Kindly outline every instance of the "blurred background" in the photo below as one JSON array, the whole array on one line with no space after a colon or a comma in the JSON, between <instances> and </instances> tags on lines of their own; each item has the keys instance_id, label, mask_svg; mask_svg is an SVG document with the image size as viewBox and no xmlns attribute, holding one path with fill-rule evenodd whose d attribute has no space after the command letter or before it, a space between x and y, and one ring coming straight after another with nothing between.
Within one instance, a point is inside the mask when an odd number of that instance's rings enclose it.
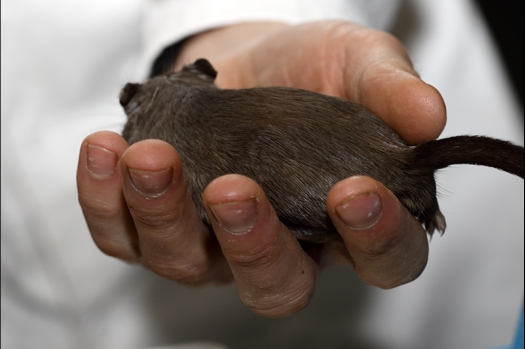
<instances>
[{"instance_id":1,"label":"blurred background","mask_svg":"<svg viewBox=\"0 0 525 349\"><path fill-rule=\"evenodd\" d=\"M102 348L98 343L107 343L102 349L131 348L204 340L221 342L233 349L294 348L420 349L473 348L503 345L511 338L523 290L523 181L490 169L462 165L439 173L440 204L451 227L443 238L434 237L428 267L416 282L385 292L362 283L349 267L334 267L322 273L310 305L298 314L282 319L265 319L253 314L239 299L234 285L196 289L182 286L102 254L92 243L77 202L74 179L79 144L86 134L111 125L113 130L120 130L124 117L116 97L123 84L137 78L133 74L140 46L140 0L49 1L4 0L2 8L2 348ZM492 64L492 45L475 45L471 54L445 56L449 70L433 72L436 51L414 57L423 77L443 91L450 117L446 132L473 132L505 137L523 143L523 127L510 122L518 113L523 119L523 1L476 0L481 15L485 17L521 108L516 108L500 78L493 89L485 89L486 75L458 74L479 53L487 53ZM410 16L415 4L430 4L431 0L406 0L402 9L412 19L422 15ZM469 1L439 0L432 3L454 6L471 5ZM475 343L481 327L485 338L496 338L490 343ZM463 345L446 346L450 336ZM470 19L476 30L479 17L477 12ZM499 64L487 75L499 77ZM418 37L416 44L434 44ZM392 30L401 33L407 29L401 25ZM492 99L495 88L500 90L497 98ZM77 63L91 61L90 68ZM430 332L431 340L423 344Z\"/></svg>"},{"instance_id":2,"label":"blurred background","mask_svg":"<svg viewBox=\"0 0 525 349\"><path fill-rule=\"evenodd\" d=\"M524 1L504 0L500 1L484 0L475 0L487 22L489 28L499 50L506 67L508 76L512 82L515 92L520 101L522 106L524 101L524 18Z\"/></svg>"}]
</instances>

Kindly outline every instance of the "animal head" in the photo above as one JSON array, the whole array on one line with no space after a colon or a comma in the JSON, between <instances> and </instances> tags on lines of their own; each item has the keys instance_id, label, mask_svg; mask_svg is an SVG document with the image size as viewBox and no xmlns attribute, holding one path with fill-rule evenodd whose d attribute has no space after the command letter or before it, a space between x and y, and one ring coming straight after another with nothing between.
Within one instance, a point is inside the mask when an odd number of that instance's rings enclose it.
<instances>
[{"instance_id":1,"label":"animal head","mask_svg":"<svg viewBox=\"0 0 525 349\"><path fill-rule=\"evenodd\" d=\"M158 88L166 88L187 85L185 86L213 85L213 84L218 73L207 59L199 58L192 64L184 66L182 70L158 76L153 78L142 84L136 83L127 83L121 91L119 98L120 103L128 112L128 106L136 96L142 94L146 100L152 100L158 92ZM141 101L136 100L137 104L142 104Z\"/></svg>"}]
</instances>

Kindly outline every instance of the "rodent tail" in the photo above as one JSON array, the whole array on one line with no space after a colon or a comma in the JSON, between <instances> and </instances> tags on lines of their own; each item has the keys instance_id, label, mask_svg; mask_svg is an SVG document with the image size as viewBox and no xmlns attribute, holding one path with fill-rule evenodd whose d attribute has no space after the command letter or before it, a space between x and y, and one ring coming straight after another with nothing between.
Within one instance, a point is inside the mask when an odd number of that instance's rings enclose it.
<instances>
[{"instance_id":1,"label":"rodent tail","mask_svg":"<svg viewBox=\"0 0 525 349\"><path fill-rule=\"evenodd\" d=\"M524 147L515 145L507 141L481 136L457 136L428 142L415 147L414 150L417 163L427 168L431 168L435 170L456 164L468 164L486 166L496 168L523 178L524 176Z\"/></svg>"}]
</instances>

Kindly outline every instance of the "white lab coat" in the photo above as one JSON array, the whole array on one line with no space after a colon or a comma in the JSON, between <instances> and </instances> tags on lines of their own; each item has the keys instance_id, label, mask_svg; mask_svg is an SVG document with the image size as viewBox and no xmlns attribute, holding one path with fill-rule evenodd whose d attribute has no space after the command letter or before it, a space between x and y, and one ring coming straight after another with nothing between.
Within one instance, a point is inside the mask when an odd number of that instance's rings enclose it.
<instances>
[{"instance_id":1,"label":"white lab coat","mask_svg":"<svg viewBox=\"0 0 525 349\"><path fill-rule=\"evenodd\" d=\"M360 1L212 0L172 1L110 0L68 1L2 0L2 110L1 165L2 225L2 307L1 348L142 348L209 340L233 348L285 347L289 348L340 347L371 348L487 348L510 343L523 293L523 181L495 170L469 166L447 169L438 173L440 204L449 224L446 235L431 240L429 264L421 277L412 283L387 292L363 284L347 266L330 269L322 274L310 306L296 315L283 319L263 319L251 313L239 300L234 287L192 289L164 280L137 266L129 265L101 254L92 241L77 202L75 176L79 146L85 135L101 129L120 131L126 119L116 99L124 83L144 79L153 60L164 47L184 37L212 27L253 20L273 20L294 23L326 18L346 19L385 30L396 28L422 78L440 90L447 104L448 124L443 136L459 134L485 134L523 144L523 112L512 95L482 18L469 1L449 0L399 1L377 0ZM192 348L215 346L196 343Z\"/></svg>"}]
</instances>

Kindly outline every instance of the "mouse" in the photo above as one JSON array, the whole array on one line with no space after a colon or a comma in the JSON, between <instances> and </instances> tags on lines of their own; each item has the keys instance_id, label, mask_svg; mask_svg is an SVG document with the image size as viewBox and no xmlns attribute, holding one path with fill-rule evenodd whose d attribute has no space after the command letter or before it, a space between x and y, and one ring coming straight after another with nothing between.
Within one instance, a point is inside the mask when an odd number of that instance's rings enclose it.
<instances>
[{"instance_id":1,"label":"mouse","mask_svg":"<svg viewBox=\"0 0 525 349\"><path fill-rule=\"evenodd\" d=\"M363 106L353 101L301 89L286 87L260 87L241 89L222 89L214 84L218 72L207 59L201 58L177 71L156 76L143 83L127 83L121 91L118 99L128 117L121 135L130 145L143 139L159 139L169 143L179 152L188 189L204 223L211 226L202 202L202 192L212 180L222 175L234 173L250 177L261 186L281 221L300 241L320 243L339 237L326 209L326 195L337 182L355 175L369 176L383 183L424 227L430 237L436 230L443 235L446 228L446 221L439 208L436 189L435 172L450 165L463 164L489 166L523 178L524 170L524 148L506 141L483 136L462 135L430 141L416 146L409 145L383 121Z\"/></svg>"}]
</instances>

